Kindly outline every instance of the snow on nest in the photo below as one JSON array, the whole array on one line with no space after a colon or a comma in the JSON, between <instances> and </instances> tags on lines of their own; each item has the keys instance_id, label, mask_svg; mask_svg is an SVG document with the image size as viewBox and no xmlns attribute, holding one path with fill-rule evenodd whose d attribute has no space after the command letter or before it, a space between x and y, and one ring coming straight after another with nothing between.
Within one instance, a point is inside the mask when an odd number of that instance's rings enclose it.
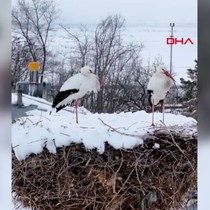
<instances>
[{"instance_id":1,"label":"snow on nest","mask_svg":"<svg viewBox=\"0 0 210 210\"><path fill-rule=\"evenodd\" d=\"M123 148L131 149L136 146L143 143L144 138L155 130L151 125L151 113L147 113L144 111L140 111L133 113L129 112L125 113L101 114L95 113L94 115L81 106L79 117L79 124L75 124L75 115L74 113L61 110L60 112L49 115L49 111L51 110L50 103L42 99L26 96L22 99L25 105L35 104L41 109L47 109L47 111L34 110L26 112L28 116L17 119L12 125L12 145L16 156L19 160L23 160L28 156L33 153L37 154L42 152L43 148L46 147L50 152L55 154L57 147L67 146L73 143L83 143L86 149L91 149L96 148L99 153L103 153L105 149L105 142L107 142L116 149ZM192 118L186 117L181 115L165 114L165 126L160 122L162 118L162 113L155 113L155 120L156 128L165 128L176 127L176 130L180 130L184 131L186 135L196 132L196 126L197 122ZM16 94L12 94L12 101L15 101Z\"/></svg>"}]
</instances>

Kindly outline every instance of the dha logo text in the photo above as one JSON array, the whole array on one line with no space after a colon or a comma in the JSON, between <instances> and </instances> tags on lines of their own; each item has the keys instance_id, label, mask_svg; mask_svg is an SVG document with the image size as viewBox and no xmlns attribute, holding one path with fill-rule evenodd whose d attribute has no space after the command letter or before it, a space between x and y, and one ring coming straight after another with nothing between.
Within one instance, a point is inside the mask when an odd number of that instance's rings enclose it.
<instances>
[{"instance_id":1,"label":"dha logo text","mask_svg":"<svg viewBox=\"0 0 210 210\"><path fill-rule=\"evenodd\" d=\"M169 45L174 44L172 45L177 45L179 43L183 45L190 44L188 43L193 44L194 44L192 40L189 38L186 39L182 38L181 39L175 38L169 37L171 38L166 38L166 44Z\"/></svg>"}]
</instances>

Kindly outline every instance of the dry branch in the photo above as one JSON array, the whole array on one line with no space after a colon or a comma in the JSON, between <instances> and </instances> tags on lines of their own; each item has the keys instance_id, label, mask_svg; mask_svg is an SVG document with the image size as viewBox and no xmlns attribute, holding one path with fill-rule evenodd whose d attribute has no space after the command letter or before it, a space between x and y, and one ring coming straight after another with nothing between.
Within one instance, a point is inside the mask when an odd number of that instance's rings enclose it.
<instances>
[{"instance_id":1,"label":"dry branch","mask_svg":"<svg viewBox=\"0 0 210 210\"><path fill-rule=\"evenodd\" d=\"M118 131L116 128L114 128L103 121L102 119L98 118L104 125L111 129L111 131L117 132L118 133L122 135L136 137L143 137L139 135L130 134Z\"/></svg>"}]
</instances>

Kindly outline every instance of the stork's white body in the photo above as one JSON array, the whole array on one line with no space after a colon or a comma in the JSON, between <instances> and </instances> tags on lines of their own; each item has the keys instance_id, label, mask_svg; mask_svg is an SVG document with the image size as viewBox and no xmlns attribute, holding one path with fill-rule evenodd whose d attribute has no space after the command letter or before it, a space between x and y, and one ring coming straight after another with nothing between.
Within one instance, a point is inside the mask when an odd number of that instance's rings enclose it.
<instances>
[{"instance_id":1,"label":"stork's white body","mask_svg":"<svg viewBox=\"0 0 210 210\"><path fill-rule=\"evenodd\" d=\"M65 99L59 103L58 103L56 107L58 107L62 105L66 105L70 104L73 100L81 98L88 93L92 92L97 93L100 89L100 84L98 76L94 74L84 75L81 73L79 73L71 77L64 83L60 89L60 92L72 89L78 89L79 91L70 95Z\"/></svg>"},{"instance_id":2,"label":"stork's white body","mask_svg":"<svg viewBox=\"0 0 210 210\"><path fill-rule=\"evenodd\" d=\"M168 77L164 74L158 71L156 71L150 79L148 84L147 87L148 90L152 90L153 92L151 100L154 100L154 105L156 105L158 104L160 100L164 100L166 96L167 93L170 89L173 84L173 80L172 79Z\"/></svg>"},{"instance_id":3,"label":"stork's white body","mask_svg":"<svg viewBox=\"0 0 210 210\"><path fill-rule=\"evenodd\" d=\"M160 102L162 103L163 121L164 123L164 102L167 92L168 92L175 81L173 77L167 72L165 67L163 66L159 66L157 69L157 71L151 77L147 86L148 93L150 93L150 95L149 100L152 107L152 125L154 125L154 106L158 104Z\"/></svg>"},{"instance_id":4,"label":"stork's white body","mask_svg":"<svg viewBox=\"0 0 210 210\"><path fill-rule=\"evenodd\" d=\"M85 94L92 92L97 93L100 89L100 83L99 79L97 75L93 73L91 68L87 66L84 67L80 69L81 73L79 73L71 77L63 84L55 98L53 102L52 107L56 109L57 112L68 105L70 105L74 99L76 102L75 106L76 108L76 119L77 117L77 113L78 99L82 98Z\"/></svg>"}]
</instances>

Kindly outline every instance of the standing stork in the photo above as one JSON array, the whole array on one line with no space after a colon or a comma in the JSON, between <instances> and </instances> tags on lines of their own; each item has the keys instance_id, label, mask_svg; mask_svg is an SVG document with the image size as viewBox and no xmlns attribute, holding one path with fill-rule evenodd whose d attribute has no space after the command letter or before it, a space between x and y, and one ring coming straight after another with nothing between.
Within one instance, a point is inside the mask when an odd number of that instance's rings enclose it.
<instances>
[{"instance_id":1,"label":"standing stork","mask_svg":"<svg viewBox=\"0 0 210 210\"><path fill-rule=\"evenodd\" d=\"M169 90L173 84L173 81L175 84L175 81L171 74L167 71L165 66L158 66L158 67L155 73L151 77L147 86L147 91L149 95L149 102L152 108L152 124L154 127L154 107L158 104L160 103L161 104L161 108L163 115L163 123L164 121L164 115L165 109L164 111L165 99L166 95Z\"/></svg>"},{"instance_id":2,"label":"standing stork","mask_svg":"<svg viewBox=\"0 0 210 210\"><path fill-rule=\"evenodd\" d=\"M97 93L100 89L100 81L97 75L93 73L93 69L88 66L85 66L80 69L80 73L77 74L71 77L64 83L60 89L60 90L54 99L52 106L52 108L55 108L57 112L65 107L69 105L75 100L76 118L76 122L78 125L78 99L81 98L86 94L92 92Z\"/></svg>"}]
</instances>

